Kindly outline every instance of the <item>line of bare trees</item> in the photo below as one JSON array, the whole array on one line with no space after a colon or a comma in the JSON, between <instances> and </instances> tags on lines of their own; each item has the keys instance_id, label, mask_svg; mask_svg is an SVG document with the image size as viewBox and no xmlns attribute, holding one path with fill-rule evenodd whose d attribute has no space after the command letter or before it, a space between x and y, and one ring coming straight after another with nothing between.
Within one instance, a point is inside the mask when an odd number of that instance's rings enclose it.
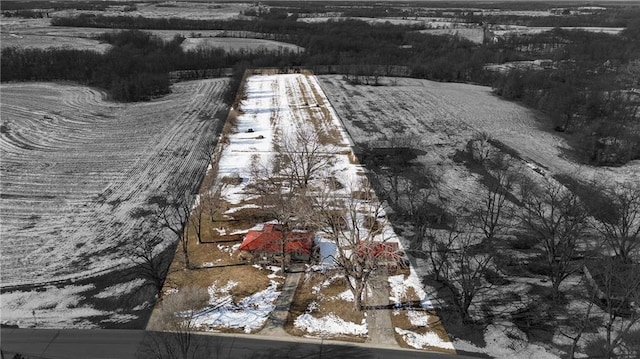
<instances>
[{"instance_id":1,"label":"line of bare trees","mask_svg":"<svg viewBox=\"0 0 640 359\"><path fill-rule=\"evenodd\" d=\"M518 160L498 151L489 136L480 135L469 144L465 160L470 169L480 175L482 185L468 201L443 201L439 188L439 177L411 161L403 166L386 163L376 165L376 182L384 198L395 210L394 221L413 224L414 234L410 252L430 266L431 277L447 307L453 308L464 323L485 324L491 320L482 309L489 299L501 296L500 285L510 283L509 277L531 270L526 276L540 276L545 284L542 296L525 306L524 311L513 308L501 314L532 328L538 325L555 326L574 343L568 352L572 358L581 345L582 351L605 358L632 356L639 354L640 291L640 185L627 183L608 185L557 180L519 165ZM571 319L561 320L568 297L584 303L577 309L571 307ZM415 170L422 171L431 182L418 187ZM594 326L602 328L600 336L592 334ZM424 212L445 213L435 218ZM420 147L415 141L406 145Z\"/></svg>"}]
</instances>

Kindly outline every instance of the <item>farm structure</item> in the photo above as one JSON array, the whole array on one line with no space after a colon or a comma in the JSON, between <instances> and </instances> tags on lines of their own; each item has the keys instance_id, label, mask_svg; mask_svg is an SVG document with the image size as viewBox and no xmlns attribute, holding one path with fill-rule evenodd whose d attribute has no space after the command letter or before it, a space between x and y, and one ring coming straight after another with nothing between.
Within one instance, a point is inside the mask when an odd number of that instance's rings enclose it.
<instances>
[{"instance_id":1,"label":"farm structure","mask_svg":"<svg viewBox=\"0 0 640 359\"><path fill-rule=\"evenodd\" d=\"M375 258L379 267L387 268L390 272L396 270L400 267L407 267L409 263L408 259L405 256L403 250L399 248L399 244L396 242L368 241L361 241L357 249L358 255L364 258Z\"/></svg>"},{"instance_id":2,"label":"farm structure","mask_svg":"<svg viewBox=\"0 0 640 359\"><path fill-rule=\"evenodd\" d=\"M284 232L281 225L273 223L264 224L263 230L252 230L248 231L239 249L249 255L254 262L263 263L279 263L282 255L282 247L283 233L285 242L284 246L285 252L291 261L298 261L307 262L311 259L313 251L313 243L314 233L307 231L298 231Z\"/></svg>"}]
</instances>

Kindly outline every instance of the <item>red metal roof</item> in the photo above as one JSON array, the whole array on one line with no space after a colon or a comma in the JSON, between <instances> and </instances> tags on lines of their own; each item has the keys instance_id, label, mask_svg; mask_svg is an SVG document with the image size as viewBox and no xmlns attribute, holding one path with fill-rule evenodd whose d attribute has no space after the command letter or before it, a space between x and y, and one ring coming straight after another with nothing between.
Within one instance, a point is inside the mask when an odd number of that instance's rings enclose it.
<instances>
[{"instance_id":1,"label":"red metal roof","mask_svg":"<svg viewBox=\"0 0 640 359\"><path fill-rule=\"evenodd\" d=\"M247 251L252 251L281 252L282 248L282 234L280 225L271 223L265 225L263 230L259 231L255 230L249 230L239 249ZM313 243L313 233L309 232L288 232L286 235L285 249L287 253L294 252L310 254Z\"/></svg>"},{"instance_id":2,"label":"red metal roof","mask_svg":"<svg viewBox=\"0 0 640 359\"><path fill-rule=\"evenodd\" d=\"M358 252L359 256L364 257L371 257L378 258L383 257L389 259L394 259L399 257L400 253L398 243L394 242L387 242L365 241L361 241L358 246Z\"/></svg>"}]
</instances>

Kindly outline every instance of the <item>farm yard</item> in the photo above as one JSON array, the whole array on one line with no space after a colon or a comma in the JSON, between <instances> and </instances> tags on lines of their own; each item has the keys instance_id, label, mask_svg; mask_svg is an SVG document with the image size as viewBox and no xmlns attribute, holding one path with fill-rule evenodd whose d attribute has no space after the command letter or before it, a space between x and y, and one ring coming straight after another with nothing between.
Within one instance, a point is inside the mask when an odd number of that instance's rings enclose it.
<instances>
[{"instance_id":1,"label":"farm yard","mask_svg":"<svg viewBox=\"0 0 640 359\"><path fill-rule=\"evenodd\" d=\"M390 327L391 310L374 308L396 308L393 314L400 327L397 345L448 351L452 349L427 296L419 287L413 288L419 281L411 267L392 278L382 271L370 285L366 302L374 310L352 311L354 297L334 260L339 256L336 243L330 237L330 233L312 219L304 217L307 213L294 213L296 223L317 228L315 241L318 253L309 265L291 264L304 272L283 274L277 261L270 266L257 265L237 254L244 235L250 230L261 229L266 221L273 221L277 215L263 193L255 191L261 181L256 169L271 167L274 162L286 167L281 161L289 138L296 138L298 131L307 130L305 141L320 141L319 151L326 165L310 178L308 194L317 200L328 194L333 201L342 201L364 191L365 173L353 155L349 139L321 89L315 76L302 74L270 74L266 72L249 76L243 93L245 97L234 111L239 115L233 121L233 127L226 127L216 153L219 160L207 175L190 223L202 223L199 214L205 212L203 230L196 232L194 227L189 232L189 262L192 270L179 270L185 266L183 251L177 249L161 302L156 306L149 325L150 329L167 329L166 311L185 288L198 287L209 294L208 304L193 314L194 329L254 333L270 332L269 322L275 308L274 302L281 292L286 277L299 276L283 330L293 335L377 342L379 337L371 331L390 335L386 340L394 337L393 328L368 327L376 317L385 317ZM379 218L383 231L372 237L387 243L401 243L388 223ZM332 191L326 192L325 178L332 178ZM403 305L408 302L423 303L411 308ZM359 203L360 211L367 211L365 202ZM273 176L284 176L287 170L282 170ZM216 205L215 213L210 212L212 202ZM407 317L424 319L411 322ZM394 292L393 300L388 298Z\"/></svg>"},{"instance_id":2,"label":"farm yard","mask_svg":"<svg viewBox=\"0 0 640 359\"><path fill-rule=\"evenodd\" d=\"M133 104L121 104L105 101L105 93L86 87L53 83L3 84L1 88L3 117L0 143L2 154L1 168L2 220L0 237L2 241L2 323L7 324L30 325L33 319L32 310L56 321L39 318L38 327L73 327L79 322L92 326L90 317L106 315L90 308L91 299L80 294L90 292L99 298L101 289L89 280L83 286L75 287L72 283L133 266L130 253L142 230L154 226L144 214L136 215L135 210L155 196L165 196L194 191L209 162L209 154L215 144L215 134L227 114L220 97L228 81L223 79L179 83L175 85L172 94L149 102ZM112 287L126 281L133 289L143 285L145 281L111 277L104 286ZM48 300L26 303L24 299L34 295L33 289L42 297L53 296L54 304ZM159 247L166 247L175 241L167 236ZM72 299L66 300L64 292Z\"/></svg>"},{"instance_id":3,"label":"farm yard","mask_svg":"<svg viewBox=\"0 0 640 359\"><path fill-rule=\"evenodd\" d=\"M467 4L454 8L399 4L153 2L149 3L69 2L42 3L7 0L0 15L2 61L0 144L0 294L0 325L17 328L104 328L161 330L169 340L189 331L246 334L300 341L302 337L353 342L359 345L414 349L502 358L633 357L640 355L640 270L640 143L638 82L640 45L638 5L553 8L543 3Z\"/></svg>"}]
</instances>

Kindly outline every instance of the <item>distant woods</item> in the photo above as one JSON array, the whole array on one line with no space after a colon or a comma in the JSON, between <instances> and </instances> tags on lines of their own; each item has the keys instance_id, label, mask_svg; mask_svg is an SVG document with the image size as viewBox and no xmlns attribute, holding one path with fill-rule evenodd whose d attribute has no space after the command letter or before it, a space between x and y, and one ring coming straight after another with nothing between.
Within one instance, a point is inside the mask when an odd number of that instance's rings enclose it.
<instances>
[{"instance_id":1,"label":"distant woods","mask_svg":"<svg viewBox=\"0 0 640 359\"><path fill-rule=\"evenodd\" d=\"M542 111L550 116L556 131L571 134L570 141L585 156L584 160L599 164L621 164L640 157L640 127L637 120L640 115L640 41L640 21L635 21L619 36L578 31L554 30L548 33L535 36L536 46L549 48L546 56L553 60L553 66L547 69L535 71L515 70L496 78L493 84L496 93L506 99L520 101L531 107ZM519 38L507 46L521 46L527 39Z\"/></svg>"},{"instance_id":2,"label":"distant woods","mask_svg":"<svg viewBox=\"0 0 640 359\"><path fill-rule=\"evenodd\" d=\"M267 52L231 54L219 49L203 50L184 52L180 46L184 38L177 36L169 41L165 41L149 33L136 30L102 34L99 39L112 45L111 49L103 55L92 51L65 49L34 49L6 48L2 50L2 58L0 78L3 81L48 81L61 80L72 81L105 89L113 100L126 102L147 100L170 92L169 71L235 67L241 72L247 66L259 64L258 57L263 56L268 59L274 58L287 58L287 51L283 50L273 55ZM232 99L239 81L232 81L225 99Z\"/></svg>"},{"instance_id":3,"label":"distant woods","mask_svg":"<svg viewBox=\"0 0 640 359\"><path fill-rule=\"evenodd\" d=\"M308 67L320 73L343 73L349 81L378 85L380 76L407 76L439 81L466 82L492 86L497 94L507 99L520 101L549 115L557 130L571 135L570 140L586 159L601 164L618 164L640 157L638 126L633 124L638 106L634 102L637 96L627 90L640 85L640 19L617 17L628 27L619 35L555 29L541 34L515 36L477 44L457 36L436 36L419 32L420 27L412 25L372 24L357 20L341 20L324 23L308 23L297 21L298 14L274 8L249 20L198 20L171 18L152 18L87 14L52 19L52 25L127 29L131 30L101 35L100 39L114 46L105 54L76 50L3 49L0 79L4 81L19 81L68 80L99 87L108 91L115 101L137 101L168 93L170 89L168 73L172 71L235 68L237 72L250 67ZM184 39L180 35L167 42L138 29L174 29L195 33L199 30L214 29L256 35L297 45L305 49L302 53L285 49L275 50L225 52L220 49L200 49L196 51L185 51L179 46ZM549 65L543 69L500 73L486 71L485 65L525 60L545 60ZM237 73L226 97L231 100L241 74Z\"/></svg>"}]
</instances>

